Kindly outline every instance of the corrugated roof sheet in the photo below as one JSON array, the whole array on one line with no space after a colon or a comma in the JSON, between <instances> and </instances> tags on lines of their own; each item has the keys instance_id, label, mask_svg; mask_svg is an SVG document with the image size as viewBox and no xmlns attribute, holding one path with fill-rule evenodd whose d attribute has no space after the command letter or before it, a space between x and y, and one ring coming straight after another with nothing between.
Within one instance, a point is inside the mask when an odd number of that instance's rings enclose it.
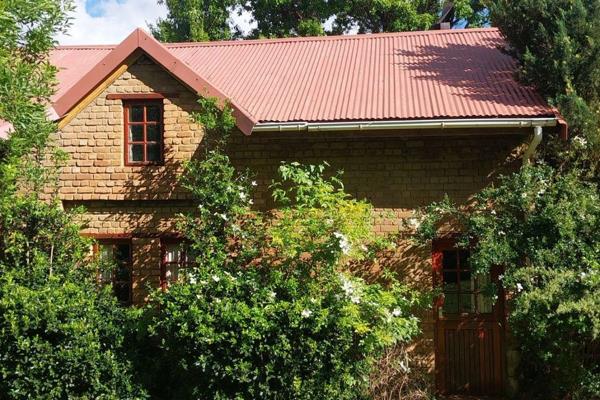
<instances>
[{"instance_id":1,"label":"corrugated roof sheet","mask_svg":"<svg viewBox=\"0 0 600 400\"><path fill-rule=\"evenodd\" d=\"M554 112L532 88L521 85L514 79L515 61L501 50L505 44L497 28L453 30L327 37L195 43L165 44L170 52L193 69L196 73L233 100L258 122L268 122L435 119L442 118L537 117L554 116ZM59 47L52 53L52 62L60 68L58 96L67 90L111 50L112 46L90 46L86 47Z\"/></svg>"}]
</instances>

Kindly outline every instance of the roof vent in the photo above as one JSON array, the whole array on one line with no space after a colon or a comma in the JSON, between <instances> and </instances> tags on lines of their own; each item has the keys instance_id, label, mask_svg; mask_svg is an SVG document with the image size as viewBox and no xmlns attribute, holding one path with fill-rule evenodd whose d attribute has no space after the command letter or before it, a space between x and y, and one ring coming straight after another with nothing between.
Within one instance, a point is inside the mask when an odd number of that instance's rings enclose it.
<instances>
[{"instance_id":1,"label":"roof vent","mask_svg":"<svg viewBox=\"0 0 600 400\"><path fill-rule=\"evenodd\" d=\"M451 28L451 23L449 22L441 22L439 25L439 29L442 30L452 29Z\"/></svg>"}]
</instances>

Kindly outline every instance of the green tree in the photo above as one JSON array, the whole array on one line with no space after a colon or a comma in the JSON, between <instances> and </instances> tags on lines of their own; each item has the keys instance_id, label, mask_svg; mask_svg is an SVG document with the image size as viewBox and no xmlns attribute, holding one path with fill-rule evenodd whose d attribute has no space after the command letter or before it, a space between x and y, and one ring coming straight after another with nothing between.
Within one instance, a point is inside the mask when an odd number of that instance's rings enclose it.
<instances>
[{"instance_id":1,"label":"green tree","mask_svg":"<svg viewBox=\"0 0 600 400\"><path fill-rule=\"evenodd\" d=\"M494 266L504 267L504 274L500 284L510 293L509 322L522 355L520 365L521 386L524 398L555 399L569 398L587 399L600 397L600 369L590 352L600 338L600 263L600 241L598 235L600 216L600 191L598 185L599 92L600 34L596 22L600 16L600 3L593 1L529 0L518 1L495 0L490 7L492 22L500 28L510 44L510 50L520 63L519 77L524 83L533 85L560 111L570 125L571 141L565 144L556 135L548 134L536 161L513 174L504 177L478 194L469 208L454 205L448 200L434 204L422 210L421 238L435 238L438 225L449 218L456 220L463 229L461 245L472 247L471 262L479 272L486 273Z\"/></svg>"},{"instance_id":2,"label":"green tree","mask_svg":"<svg viewBox=\"0 0 600 400\"><path fill-rule=\"evenodd\" d=\"M253 18L258 26L250 33L250 37L278 37L301 36L317 36L326 34L324 23L333 15L342 2L336 0L332 1L322 0L249 0L244 3L244 8L252 14Z\"/></svg>"},{"instance_id":3,"label":"green tree","mask_svg":"<svg viewBox=\"0 0 600 400\"><path fill-rule=\"evenodd\" d=\"M129 398L143 398L144 394L134 382L123 348L123 327L128 315L118 305L108 289L99 290L96 283L97 266L87 260L91 242L79 236L80 226L73 222L73 214L63 210L60 203L44 189L51 185L63 156L51 147L51 135L56 131L56 124L48 120L46 114L55 82L55 69L48 61L49 52L55 44L53 37L68 28L67 13L72 9L70 1L48 0L8 0L0 2L0 120L12 124L10 136L3 144L4 156L0 161L0 399Z\"/></svg>"},{"instance_id":4,"label":"green tree","mask_svg":"<svg viewBox=\"0 0 600 400\"><path fill-rule=\"evenodd\" d=\"M600 30L597 23L600 19L600 3L596 1L532 0L519 1L497 0L492 3L491 14L494 25L499 27L508 40L515 55L521 64L520 77L525 82L533 85L553 104L557 106L570 125L571 138L576 144L565 151L562 145L550 147L546 155L556 164L587 163L584 172L589 176L597 176L596 164L600 155Z\"/></svg>"},{"instance_id":5,"label":"green tree","mask_svg":"<svg viewBox=\"0 0 600 400\"><path fill-rule=\"evenodd\" d=\"M231 39L235 33L231 29L229 23L231 9L237 4L237 0L158 0L159 4L167 5L168 13L166 19L159 19L155 25L149 25L153 34L158 40L165 42L175 42L221 40Z\"/></svg>"},{"instance_id":6,"label":"green tree","mask_svg":"<svg viewBox=\"0 0 600 400\"><path fill-rule=\"evenodd\" d=\"M348 29L354 27L358 28L358 33L368 33L391 32L425 30L430 29L437 20L437 15L440 10L440 2L437 0L420 0L416 1L406 0L391 1L383 0L352 0L343 3L343 8L338 15L339 25Z\"/></svg>"}]
</instances>

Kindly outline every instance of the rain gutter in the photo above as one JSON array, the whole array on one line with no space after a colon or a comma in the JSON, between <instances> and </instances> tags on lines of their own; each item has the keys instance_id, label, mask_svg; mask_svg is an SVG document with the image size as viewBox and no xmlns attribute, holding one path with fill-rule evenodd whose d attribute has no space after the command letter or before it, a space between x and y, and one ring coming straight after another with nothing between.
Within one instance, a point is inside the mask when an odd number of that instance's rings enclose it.
<instances>
[{"instance_id":1,"label":"rain gutter","mask_svg":"<svg viewBox=\"0 0 600 400\"><path fill-rule=\"evenodd\" d=\"M254 126L252 132L294 132L301 131L314 132L337 131L358 131L381 130L426 129L447 129L470 128L510 128L553 127L559 124L556 117L550 117L548 118L500 118L478 119L446 119L424 120L406 120L372 121L328 122L296 122L274 123L260 123Z\"/></svg>"}]
</instances>

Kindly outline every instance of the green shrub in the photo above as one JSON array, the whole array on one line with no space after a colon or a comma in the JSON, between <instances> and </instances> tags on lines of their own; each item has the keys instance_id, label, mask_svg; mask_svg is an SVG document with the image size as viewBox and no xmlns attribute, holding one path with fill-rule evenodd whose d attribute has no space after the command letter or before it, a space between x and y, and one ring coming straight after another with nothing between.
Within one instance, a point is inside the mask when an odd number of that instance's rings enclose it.
<instances>
[{"instance_id":1,"label":"green shrub","mask_svg":"<svg viewBox=\"0 0 600 400\"><path fill-rule=\"evenodd\" d=\"M184 183L200 201L197 214L185 216L180 224L196 264L187 271L187 281L172 285L167 292L155 292L145 310L138 334L143 343L138 357L139 369L154 398L249 399L357 399L366 396L372 364L386 347L409 340L418 333L418 320L412 313L422 298L388 276L387 284L368 283L345 272L344 267L349 262L371 256L386 243L372 235L372 208L368 203L352 199L344 192L339 177L323 178L324 166L283 165L279 170L283 181L274 185L275 198L281 207L273 214L250 210L252 184L245 174L237 175L225 155L218 149L209 152L206 160L189 165Z\"/></svg>"},{"instance_id":2,"label":"green shrub","mask_svg":"<svg viewBox=\"0 0 600 400\"><path fill-rule=\"evenodd\" d=\"M123 356L123 329L126 315L109 293L97 293L94 286L62 281L51 277L45 285L34 288L18 283L10 272L0 276L0 399L123 399L144 398L143 394L132 381L128 362Z\"/></svg>"},{"instance_id":3,"label":"green shrub","mask_svg":"<svg viewBox=\"0 0 600 400\"><path fill-rule=\"evenodd\" d=\"M600 336L600 199L598 189L594 184L581 181L577 172L561 173L550 167L541 164L526 167L516 174L503 178L497 186L486 188L476 197L474 207L467 211L458 208L447 201L429 206L424 212L420 230L423 240L435 237L438 223L449 216L459 221L464 228L462 245L472 247L471 263L477 271L486 272L495 265L505 267L500 283L509 294L509 325L517 339L521 354L520 373L524 398L561 399L567 396L577 399L588 399L600 396L600 367L589 358L588 349Z\"/></svg>"}]
</instances>

